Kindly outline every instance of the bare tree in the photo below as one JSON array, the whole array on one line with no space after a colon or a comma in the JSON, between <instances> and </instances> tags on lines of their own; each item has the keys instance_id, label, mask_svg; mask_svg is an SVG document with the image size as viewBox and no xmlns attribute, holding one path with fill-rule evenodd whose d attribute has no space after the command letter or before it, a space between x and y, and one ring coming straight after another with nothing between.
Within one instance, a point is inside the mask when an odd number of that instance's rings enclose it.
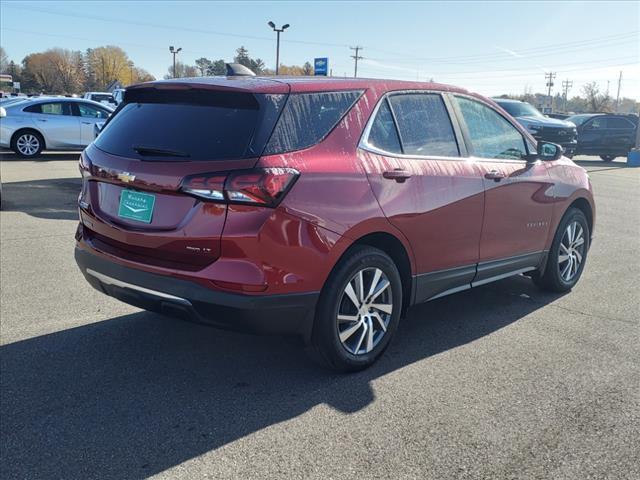
<instances>
[{"instance_id":1,"label":"bare tree","mask_svg":"<svg viewBox=\"0 0 640 480\"><path fill-rule=\"evenodd\" d=\"M590 82L583 86L582 90L589 109L593 112L606 112L611 111L612 101L612 97L607 93L601 93L599 88L595 82Z\"/></svg>"},{"instance_id":2,"label":"bare tree","mask_svg":"<svg viewBox=\"0 0 640 480\"><path fill-rule=\"evenodd\" d=\"M0 46L0 73L6 73L8 66L9 62L8 57L4 48Z\"/></svg>"}]
</instances>

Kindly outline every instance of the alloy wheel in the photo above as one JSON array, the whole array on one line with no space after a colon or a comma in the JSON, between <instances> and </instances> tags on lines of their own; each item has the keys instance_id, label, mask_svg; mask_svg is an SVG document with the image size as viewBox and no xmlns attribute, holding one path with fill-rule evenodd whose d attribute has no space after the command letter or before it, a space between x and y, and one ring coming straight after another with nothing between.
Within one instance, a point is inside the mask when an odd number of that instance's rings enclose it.
<instances>
[{"instance_id":1,"label":"alloy wheel","mask_svg":"<svg viewBox=\"0 0 640 480\"><path fill-rule=\"evenodd\" d=\"M339 339L344 348L353 355L362 355L371 352L379 343L384 336L391 320L393 309L392 287L389 280L382 270L374 267L369 267L358 271L346 285L340 300L336 322Z\"/></svg>"},{"instance_id":2,"label":"alloy wheel","mask_svg":"<svg viewBox=\"0 0 640 480\"><path fill-rule=\"evenodd\" d=\"M558 261L558 265L561 278L566 282L570 282L577 274L584 257L585 240L584 235L584 230L578 221L573 221L566 228L559 246Z\"/></svg>"},{"instance_id":3,"label":"alloy wheel","mask_svg":"<svg viewBox=\"0 0 640 480\"><path fill-rule=\"evenodd\" d=\"M16 143L16 146L19 152L24 155L29 156L35 155L38 151L40 147L40 141L35 135L31 134L24 134L19 137Z\"/></svg>"}]
</instances>

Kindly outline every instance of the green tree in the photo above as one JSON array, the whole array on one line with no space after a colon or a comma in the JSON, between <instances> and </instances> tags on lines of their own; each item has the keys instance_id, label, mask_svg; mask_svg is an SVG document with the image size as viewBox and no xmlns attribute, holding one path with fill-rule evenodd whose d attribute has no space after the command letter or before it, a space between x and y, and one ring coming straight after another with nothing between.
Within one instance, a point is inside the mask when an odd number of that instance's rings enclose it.
<instances>
[{"instance_id":1,"label":"green tree","mask_svg":"<svg viewBox=\"0 0 640 480\"><path fill-rule=\"evenodd\" d=\"M209 71L212 69L213 63L212 61L207 58L203 57L201 57L195 61L196 65L200 72L200 76L202 76L209 75Z\"/></svg>"},{"instance_id":2,"label":"green tree","mask_svg":"<svg viewBox=\"0 0 640 480\"><path fill-rule=\"evenodd\" d=\"M222 76L226 75L226 63L224 60L220 59L220 60L213 61L208 71L207 70L207 75L214 76Z\"/></svg>"},{"instance_id":3,"label":"green tree","mask_svg":"<svg viewBox=\"0 0 640 480\"><path fill-rule=\"evenodd\" d=\"M249 55L248 51L243 45L236 50L236 56L234 57L234 61L245 66L251 70L257 75L262 74L265 68L264 62L260 58L252 59Z\"/></svg>"}]
</instances>

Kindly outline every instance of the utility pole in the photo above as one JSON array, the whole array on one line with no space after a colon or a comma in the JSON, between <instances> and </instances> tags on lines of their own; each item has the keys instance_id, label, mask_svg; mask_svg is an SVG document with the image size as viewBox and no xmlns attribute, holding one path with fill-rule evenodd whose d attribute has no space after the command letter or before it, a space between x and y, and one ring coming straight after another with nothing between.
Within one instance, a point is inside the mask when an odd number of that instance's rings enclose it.
<instances>
[{"instance_id":1,"label":"utility pole","mask_svg":"<svg viewBox=\"0 0 640 480\"><path fill-rule=\"evenodd\" d=\"M363 49L363 47L359 46L355 46L357 47L350 47L350 49L355 51L355 55L350 56L355 60L354 78L357 78L358 62L359 59L363 59L363 57L359 55L359 51Z\"/></svg>"},{"instance_id":2,"label":"utility pole","mask_svg":"<svg viewBox=\"0 0 640 480\"><path fill-rule=\"evenodd\" d=\"M556 76L556 72L548 72L550 73L545 73L545 80L547 81L546 85L548 88L548 101L549 107L552 111L553 110L552 105L551 90L554 85L553 80L554 80Z\"/></svg>"},{"instance_id":3,"label":"utility pole","mask_svg":"<svg viewBox=\"0 0 640 480\"><path fill-rule=\"evenodd\" d=\"M572 87L573 83L574 82L567 79L562 82L563 92L564 101L564 105L563 109L564 113L567 113L567 103L568 93L569 89Z\"/></svg>"},{"instance_id":4,"label":"utility pole","mask_svg":"<svg viewBox=\"0 0 640 480\"><path fill-rule=\"evenodd\" d=\"M180 47L176 49L175 50L174 46L170 46L169 49L169 50L173 55L173 78L176 78L176 55L183 49Z\"/></svg>"},{"instance_id":5,"label":"utility pole","mask_svg":"<svg viewBox=\"0 0 640 480\"><path fill-rule=\"evenodd\" d=\"M620 71L618 83L617 95L616 100L615 109L616 113L618 112L619 102L621 86L622 76L622 71Z\"/></svg>"},{"instance_id":6,"label":"utility pole","mask_svg":"<svg viewBox=\"0 0 640 480\"><path fill-rule=\"evenodd\" d=\"M276 59L276 64L275 75L277 76L279 73L279 58L280 38L280 34L285 30L290 27L290 24L286 24L281 27L280 29L276 28L275 22L269 21L268 24L277 34L277 38Z\"/></svg>"}]
</instances>

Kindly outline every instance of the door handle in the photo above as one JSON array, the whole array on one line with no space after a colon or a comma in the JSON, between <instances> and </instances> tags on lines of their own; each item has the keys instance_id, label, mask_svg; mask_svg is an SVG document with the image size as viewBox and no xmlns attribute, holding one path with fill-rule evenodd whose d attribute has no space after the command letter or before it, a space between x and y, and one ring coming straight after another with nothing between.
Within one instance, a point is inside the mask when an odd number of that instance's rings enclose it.
<instances>
[{"instance_id":1,"label":"door handle","mask_svg":"<svg viewBox=\"0 0 640 480\"><path fill-rule=\"evenodd\" d=\"M491 179L497 182L501 181L502 179L506 178L506 175L502 172L495 170L486 173L484 176L487 179Z\"/></svg>"},{"instance_id":2,"label":"door handle","mask_svg":"<svg viewBox=\"0 0 640 480\"><path fill-rule=\"evenodd\" d=\"M410 178L412 175L411 173L403 169L398 168L391 171L384 171L382 175L385 179L389 179L394 180L399 183L404 183L406 179Z\"/></svg>"},{"instance_id":3,"label":"door handle","mask_svg":"<svg viewBox=\"0 0 640 480\"><path fill-rule=\"evenodd\" d=\"M93 124L91 123L93 122L84 122L83 120L82 124L89 125Z\"/></svg>"},{"instance_id":4,"label":"door handle","mask_svg":"<svg viewBox=\"0 0 640 480\"><path fill-rule=\"evenodd\" d=\"M37 121L42 122L47 122L47 120L45 119L36 119Z\"/></svg>"}]
</instances>

